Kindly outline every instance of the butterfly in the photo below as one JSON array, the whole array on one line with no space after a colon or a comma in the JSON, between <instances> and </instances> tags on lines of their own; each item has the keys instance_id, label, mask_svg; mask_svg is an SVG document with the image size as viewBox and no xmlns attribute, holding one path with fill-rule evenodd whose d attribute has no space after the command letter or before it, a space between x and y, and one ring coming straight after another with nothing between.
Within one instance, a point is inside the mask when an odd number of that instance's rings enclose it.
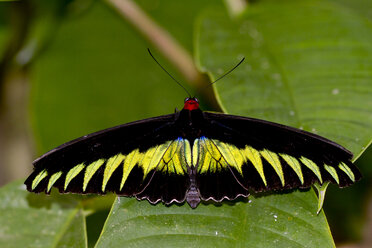
<instances>
[{"instance_id":1,"label":"butterfly","mask_svg":"<svg viewBox=\"0 0 372 248\"><path fill-rule=\"evenodd\" d=\"M135 197L140 200L146 199L153 205L161 201L166 204L187 202L192 208L196 208L200 202L209 200L220 202L225 199L232 200L240 196L247 197L252 191L257 192L301 188L307 188L316 183L321 185L330 182L335 183L342 187L349 186L362 178L359 170L351 161L353 154L342 146L320 136L302 130L263 120L219 113L205 112L200 109L198 99L194 97L185 98L183 109L172 114L146 119L122 125L87 135L64 144L48 152L33 162L34 170L25 182L28 191L50 193L53 186L58 188L60 193L101 194L113 192L120 196Z\"/></svg>"}]
</instances>

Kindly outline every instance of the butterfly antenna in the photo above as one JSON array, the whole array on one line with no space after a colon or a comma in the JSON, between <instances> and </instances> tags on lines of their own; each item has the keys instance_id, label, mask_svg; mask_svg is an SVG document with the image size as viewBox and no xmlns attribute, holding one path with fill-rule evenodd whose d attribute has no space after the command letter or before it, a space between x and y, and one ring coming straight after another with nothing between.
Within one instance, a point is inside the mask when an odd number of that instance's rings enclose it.
<instances>
[{"instance_id":1,"label":"butterfly antenna","mask_svg":"<svg viewBox=\"0 0 372 248\"><path fill-rule=\"evenodd\" d=\"M209 87L213 84L215 83L229 74L237 68L245 59L245 57L243 57L240 62L227 72L214 81L210 83L200 90L197 92L200 92Z\"/></svg>"},{"instance_id":2,"label":"butterfly antenna","mask_svg":"<svg viewBox=\"0 0 372 248\"><path fill-rule=\"evenodd\" d=\"M161 65L152 54L149 48L147 49L150 55L154 60L168 75L180 86L184 89L191 99L191 95L187 89L179 82Z\"/></svg>"}]
</instances>

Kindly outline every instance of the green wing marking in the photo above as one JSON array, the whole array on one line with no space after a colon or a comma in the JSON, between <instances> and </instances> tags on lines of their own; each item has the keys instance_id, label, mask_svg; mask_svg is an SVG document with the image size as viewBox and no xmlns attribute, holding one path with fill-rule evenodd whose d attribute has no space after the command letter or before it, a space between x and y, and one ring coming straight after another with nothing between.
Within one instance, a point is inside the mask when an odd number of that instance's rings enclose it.
<instances>
[{"instance_id":1,"label":"green wing marking","mask_svg":"<svg viewBox=\"0 0 372 248\"><path fill-rule=\"evenodd\" d=\"M262 160L261 159L260 152L253 148L249 146L246 146L244 150L242 152L252 164L255 168L259 174L265 186L267 186L267 182L265 176L263 168ZM237 148L235 147L235 149L239 149Z\"/></svg>"},{"instance_id":2,"label":"green wing marking","mask_svg":"<svg viewBox=\"0 0 372 248\"><path fill-rule=\"evenodd\" d=\"M48 174L46 170L42 170L39 174L38 173L32 182L32 190L34 190L43 179L47 177Z\"/></svg>"},{"instance_id":3,"label":"green wing marking","mask_svg":"<svg viewBox=\"0 0 372 248\"><path fill-rule=\"evenodd\" d=\"M85 192L88 184L92 177L103 164L105 161L104 159L100 159L90 164L86 169L84 176L83 188L83 192Z\"/></svg>"},{"instance_id":4,"label":"green wing marking","mask_svg":"<svg viewBox=\"0 0 372 248\"><path fill-rule=\"evenodd\" d=\"M205 138L201 139L197 139L194 143L193 148L194 162L194 166L197 167L197 171L201 174L209 172L210 173L216 173L229 166L226 160L222 155L216 144L212 140Z\"/></svg>"},{"instance_id":5,"label":"green wing marking","mask_svg":"<svg viewBox=\"0 0 372 248\"><path fill-rule=\"evenodd\" d=\"M211 140L211 142L214 146L213 148L220 152L220 157L224 158L224 162L233 167L236 168L239 173L242 174L242 165L244 162L246 158L245 157L239 149L234 149L234 147L226 143L221 142L217 140Z\"/></svg>"},{"instance_id":6,"label":"green wing marking","mask_svg":"<svg viewBox=\"0 0 372 248\"><path fill-rule=\"evenodd\" d=\"M103 178L102 187L102 192L105 192L105 189L108 182L110 178L113 174L114 172L122 162L125 158L125 156L121 154L119 154L110 158L107 162L105 166L104 174Z\"/></svg>"},{"instance_id":7,"label":"green wing marking","mask_svg":"<svg viewBox=\"0 0 372 248\"><path fill-rule=\"evenodd\" d=\"M325 163L324 166L324 167L327 172L334 178L337 183L338 185L339 183L339 179L336 169L334 167L326 165Z\"/></svg>"},{"instance_id":8,"label":"green wing marking","mask_svg":"<svg viewBox=\"0 0 372 248\"><path fill-rule=\"evenodd\" d=\"M300 162L295 158L286 154L279 154L285 161L294 171L298 177L301 182L301 186L302 185L304 184L304 179L303 174L301 168Z\"/></svg>"},{"instance_id":9,"label":"green wing marking","mask_svg":"<svg viewBox=\"0 0 372 248\"><path fill-rule=\"evenodd\" d=\"M48 184L47 191L48 192L50 192L51 189L54 184L62 175L63 174L62 171L60 171L55 173L50 177Z\"/></svg>"},{"instance_id":10,"label":"green wing marking","mask_svg":"<svg viewBox=\"0 0 372 248\"><path fill-rule=\"evenodd\" d=\"M321 185L323 182L321 174L318 166L312 161L311 160L304 157L301 157L300 160L303 164L309 168L318 178L320 182Z\"/></svg>"},{"instance_id":11,"label":"green wing marking","mask_svg":"<svg viewBox=\"0 0 372 248\"><path fill-rule=\"evenodd\" d=\"M84 163L82 163L77 165L68 171L66 177L64 187L65 192L70 182L83 170L85 166Z\"/></svg>"},{"instance_id":12,"label":"green wing marking","mask_svg":"<svg viewBox=\"0 0 372 248\"><path fill-rule=\"evenodd\" d=\"M188 140L182 139L178 139L170 144L162 157L158 166L157 170L167 174L172 174L183 175L187 173L187 165L186 161L191 161L190 145Z\"/></svg>"},{"instance_id":13,"label":"green wing marking","mask_svg":"<svg viewBox=\"0 0 372 248\"><path fill-rule=\"evenodd\" d=\"M264 149L264 150L260 152L261 154L270 164L272 166L279 177L282 185L283 187L285 184L283 169L281 163L277 154L268 150Z\"/></svg>"},{"instance_id":14,"label":"green wing marking","mask_svg":"<svg viewBox=\"0 0 372 248\"><path fill-rule=\"evenodd\" d=\"M343 162L342 161L339 165L339 167L351 180L351 181L355 182L355 176L351 169Z\"/></svg>"},{"instance_id":15,"label":"green wing marking","mask_svg":"<svg viewBox=\"0 0 372 248\"><path fill-rule=\"evenodd\" d=\"M136 164L138 164L140 160L141 156L138 150L138 148L127 155L126 159L124 160L123 167L123 172L121 181L120 186L120 191L122 190L125 183L130 173Z\"/></svg>"},{"instance_id":16,"label":"green wing marking","mask_svg":"<svg viewBox=\"0 0 372 248\"><path fill-rule=\"evenodd\" d=\"M170 141L158 146L150 149L144 154L142 155L143 157L141 163L144 169L144 179L148 174L148 173L156 168L162 159L166 156L168 157L169 151L175 149L174 146L178 143Z\"/></svg>"}]
</instances>

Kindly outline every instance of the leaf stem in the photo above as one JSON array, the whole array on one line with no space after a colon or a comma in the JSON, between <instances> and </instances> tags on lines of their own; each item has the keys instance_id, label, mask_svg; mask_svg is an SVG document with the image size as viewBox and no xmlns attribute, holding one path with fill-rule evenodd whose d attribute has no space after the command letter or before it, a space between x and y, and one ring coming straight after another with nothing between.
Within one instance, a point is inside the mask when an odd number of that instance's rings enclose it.
<instances>
[{"instance_id":1,"label":"leaf stem","mask_svg":"<svg viewBox=\"0 0 372 248\"><path fill-rule=\"evenodd\" d=\"M140 31L144 37L148 39L152 44L160 50L163 54L194 87L199 88L201 85L203 76L197 69L190 54L165 30L153 20L135 3L131 0L106 0L109 4L117 10L121 15L123 17Z\"/></svg>"}]
</instances>

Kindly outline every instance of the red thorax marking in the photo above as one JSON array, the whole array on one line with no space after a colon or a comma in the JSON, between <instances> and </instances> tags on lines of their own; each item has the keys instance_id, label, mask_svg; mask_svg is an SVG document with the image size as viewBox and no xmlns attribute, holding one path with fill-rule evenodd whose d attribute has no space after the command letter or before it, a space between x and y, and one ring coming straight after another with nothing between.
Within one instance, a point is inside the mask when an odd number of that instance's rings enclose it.
<instances>
[{"instance_id":1,"label":"red thorax marking","mask_svg":"<svg viewBox=\"0 0 372 248\"><path fill-rule=\"evenodd\" d=\"M191 110L189 111L194 110L195 110L199 108L199 104L197 100L191 99L189 99L185 101L184 105L184 109Z\"/></svg>"}]
</instances>

